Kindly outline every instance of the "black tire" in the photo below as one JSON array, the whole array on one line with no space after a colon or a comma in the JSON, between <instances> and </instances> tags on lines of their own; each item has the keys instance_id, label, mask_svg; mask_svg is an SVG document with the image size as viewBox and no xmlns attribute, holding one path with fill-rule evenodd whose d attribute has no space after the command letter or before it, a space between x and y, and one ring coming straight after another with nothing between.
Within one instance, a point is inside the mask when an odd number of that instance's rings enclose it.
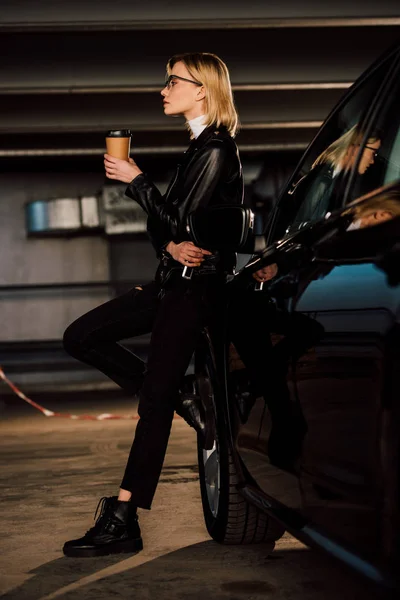
<instances>
[{"instance_id":1,"label":"black tire","mask_svg":"<svg viewBox=\"0 0 400 600\"><path fill-rule=\"evenodd\" d=\"M225 428L222 424L222 416L216 409L209 372L207 367L202 375L199 390L203 403L206 407L208 428L213 427L214 446L212 450L203 450L199 438L198 445L198 457L200 486L204 517L207 530L212 539L225 545L250 544L266 542L275 542L284 534L285 528L252 505L240 495L237 488L239 481L231 450L225 432ZM218 498L211 492L219 490Z\"/></svg>"}]
</instances>

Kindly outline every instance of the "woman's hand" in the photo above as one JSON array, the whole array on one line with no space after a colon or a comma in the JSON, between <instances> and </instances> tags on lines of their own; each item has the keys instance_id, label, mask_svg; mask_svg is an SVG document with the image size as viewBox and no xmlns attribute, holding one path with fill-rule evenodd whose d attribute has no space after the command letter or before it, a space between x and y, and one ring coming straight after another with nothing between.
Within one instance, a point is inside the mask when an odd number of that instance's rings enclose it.
<instances>
[{"instance_id":1,"label":"woman's hand","mask_svg":"<svg viewBox=\"0 0 400 600\"><path fill-rule=\"evenodd\" d=\"M115 158L108 154L104 154L104 164L106 173L106 177L110 179L114 179L125 183L129 183L142 172L137 165L133 159L129 158L129 161L127 161Z\"/></svg>"},{"instance_id":2,"label":"woman's hand","mask_svg":"<svg viewBox=\"0 0 400 600\"><path fill-rule=\"evenodd\" d=\"M192 267L199 267L204 260L204 255L211 255L212 253L206 250L197 247L190 241L184 241L176 245L172 240L166 247L167 252L177 261L185 266Z\"/></svg>"},{"instance_id":3,"label":"woman's hand","mask_svg":"<svg viewBox=\"0 0 400 600\"><path fill-rule=\"evenodd\" d=\"M269 265L253 273L253 278L257 280L255 281L262 282L268 281L270 280L274 277L275 277L278 271L278 268L276 263Z\"/></svg>"}]
</instances>

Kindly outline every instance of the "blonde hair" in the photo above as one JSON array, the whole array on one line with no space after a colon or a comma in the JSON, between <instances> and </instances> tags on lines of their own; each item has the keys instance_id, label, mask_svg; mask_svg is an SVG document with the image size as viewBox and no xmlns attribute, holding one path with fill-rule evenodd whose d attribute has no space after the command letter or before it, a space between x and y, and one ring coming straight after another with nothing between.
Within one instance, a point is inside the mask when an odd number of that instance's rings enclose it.
<instances>
[{"instance_id":1,"label":"blonde hair","mask_svg":"<svg viewBox=\"0 0 400 600\"><path fill-rule=\"evenodd\" d=\"M228 68L224 62L216 55L209 53L196 52L198 53L187 53L174 55L167 63L167 74L170 75L173 68L176 63L181 62L184 64L193 79L203 84L206 91L205 101L206 111L205 113L206 119L205 123L207 126L214 125L218 127L222 125L226 127L230 135L234 137L238 131L239 123L238 115L235 107Z\"/></svg>"},{"instance_id":2,"label":"blonde hair","mask_svg":"<svg viewBox=\"0 0 400 600\"><path fill-rule=\"evenodd\" d=\"M364 204L355 208L355 215L359 218L367 217L379 211L384 211L390 213L394 219L400 215L400 191L398 188L382 192L370 200L363 203Z\"/></svg>"},{"instance_id":3,"label":"blonde hair","mask_svg":"<svg viewBox=\"0 0 400 600\"><path fill-rule=\"evenodd\" d=\"M328 146L317 158L314 162L311 168L323 163L328 163L335 168L342 165L348 150L351 145L358 145L362 142L363 135L358 126L358 124L356 124L348 131ZM368 144L376 142L379 138L377 135L373 135L368 138Z\"/></svg>"}]
</instances>

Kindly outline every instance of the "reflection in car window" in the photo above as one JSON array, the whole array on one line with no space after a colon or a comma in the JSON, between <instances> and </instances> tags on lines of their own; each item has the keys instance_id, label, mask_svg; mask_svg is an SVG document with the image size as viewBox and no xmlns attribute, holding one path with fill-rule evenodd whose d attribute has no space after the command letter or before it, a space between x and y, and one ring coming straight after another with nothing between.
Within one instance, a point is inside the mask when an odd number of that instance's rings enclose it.
<instances>
[{"instance_id":1,"label":"reflection in car window","mask_svg":"<svg viewBox=\"0 0 400 600\"><path fill-rule=\"evenodd\" d=\"M290 225L288 232L298 229L305 223L313 222L323 217L333 207L340 205L340 199L335 196L341 188L340 184L343 177L355 164L358 156L361 143L364 137L364 133L357 124L329 145L315 160L308 174L289 191L290 195L303 194L304 198ZM357 166L360 175L364 175L374 158L373 158L381 143L379 134L371 133L368 138L363 155Z\"/></svg>"},{"instance_id":2,"label":"reflection in car window","mask_svg":"<svg viewBox=\"0 0 400 600\"><path fill-rule=\"evenodd\" d=\"M368 78L357 87L340 109L334 112L313 143L296 173L289 188L283 195L280 201L270 241L280 239L311 222L317 221L342 204L341 193L344 179L359 154L360 144L365 134L359 126L363 118L392 63L394 57L390 57L370 74ZM380 146L380 135L372 132L367 144L373 147Z\"/></svg>"},{"instance_id":3,"label":"reflection in car window","mask_svg":"<svg viewBox=\"0 0 400 600\"><path fill-rule=\"evenodd\" d=\"M390 92L385 97L385 104L379 112L376 121L373 125L375 131L379 131L380 144L365 144L359 157L357 173L348 200L351 201L384 185L400 180L400 83L397 78ZM359 176L360 172L363 168L368 170L364 178Z\"/></svg>"},{"instance_id":4,"label":"reflection in car window","mask_svg":"<svg viewBox=\"0 0 400 600\"><path fill-rule=\"evenodd\" d=\"M373 195L366 200L360 199L359 207L355 202L354 218L347 230L362 229L369 228L384 222L400 217L400 185L389 189L385 189L381 192Z\"/></svg>"}]
</instances>

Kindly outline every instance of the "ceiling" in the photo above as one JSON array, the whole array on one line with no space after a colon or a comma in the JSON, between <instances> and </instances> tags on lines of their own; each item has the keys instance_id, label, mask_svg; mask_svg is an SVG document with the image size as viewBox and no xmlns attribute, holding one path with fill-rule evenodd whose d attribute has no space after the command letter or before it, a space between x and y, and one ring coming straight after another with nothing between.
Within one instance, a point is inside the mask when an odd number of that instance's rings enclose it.
<instances>
[{"instance_id":1,"label":"ceiling","mask_svg":"<svg viewBox=\"0 0 400 600\"><path fill-rule=\"evenodd\" d=\"M400 38L400 2L383 1L378 3L343 1L320 3L283 0L277 4L258 1L239 4L204 1L198 5L177 0L169 2L150 0L145 3L118 1L111 3L102 0L61 2L17 0L2 0L0 7L0 27L2 51L0 90L0 157L9 161L19 159L85 161L104 153L104 134L108 129L129 127L132 131L132 153L159 158L181 152L187 145L187 134L180 119L172 119L163 115L160 95L167 58L178 52L196 50L215 52L226 62L229 68L242 127L237 139L242 155L275 152L298 152L305 148L332 107L361 72L382 52Z\"/></svg>"}]
</instances>

